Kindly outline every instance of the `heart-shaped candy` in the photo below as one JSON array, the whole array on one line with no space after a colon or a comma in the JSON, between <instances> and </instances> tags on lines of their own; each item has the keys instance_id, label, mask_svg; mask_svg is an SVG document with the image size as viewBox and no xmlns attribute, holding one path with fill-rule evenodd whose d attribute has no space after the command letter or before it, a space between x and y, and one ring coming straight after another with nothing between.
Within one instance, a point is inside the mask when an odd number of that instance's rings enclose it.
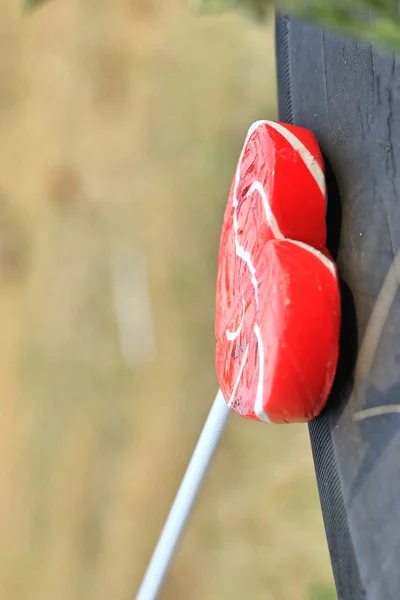
<instances>
[{"instance_id":1,"label":"heart-shaped candy","mask_svg":"<svg viewBox=\"0 0 400 600\"><path fill-rule=\"evenodd\" d=\"M225 214L221 238L217 287L216 333L217 341L216 366L221 390L228 405L236 412L245 417L278 423L309 421L322 410L330 391L337 366L340 324L340 294L336 267L326 248L326 195L323 161L318 145L312 133L302 128L260 120L250 128L235 173Z\"/></svg>"}]
</instances>

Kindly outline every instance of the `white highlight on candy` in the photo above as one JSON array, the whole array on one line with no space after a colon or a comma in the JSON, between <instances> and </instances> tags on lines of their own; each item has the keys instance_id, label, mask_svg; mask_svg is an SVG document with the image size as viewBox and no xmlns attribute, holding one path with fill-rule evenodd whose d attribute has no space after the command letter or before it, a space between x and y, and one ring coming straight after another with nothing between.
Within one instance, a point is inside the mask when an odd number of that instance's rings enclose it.
<instances>
[{"instance_id":1,"label":"white highlight on candy","mask_svg":"<svg viewBox=\"0 0 400 600\"><path fill-rule=\"evenodd\" d=\"M259 306L258 299L258 281L255 275L256 271L251 259L250 253L246 251L243 246L241 246L238 240L238 229L237 212L235 207L233 219L234 230L235 234L235 245L236 255L243 260L246 264L252 276L251 279L255 292L256 302L257 310Z\"/></svg>"},{"instance_id":2,"label":"white highlight on candy","mask_svg":"<svg viewBox=\"0 0 400 600\"><path fill-rule=\"evenodd\" d=\"M236 392L241 378L248 355L249 345L247 345L246 348L239 371L238 376L234 385L232 393L230 398L228 402L228 407L231 408L233 403L235 399Z\"/></svg>"},{"instance_id":3,"label":"white highlight on candy","mask_svg":"<svg viewBox=\"0 0 400 600\"><path fill-rule=\"evenodd\" d=\"M254 410L257 417L262 421L266 422L270 422L263 408L263 399L264 377L264 348L260 329L257 322L254 327L254 332L256 336L258 344L259 366L259 377L256 395Z\"/></svg>"},{"instance_id":4,"label":"white highlight on candy","mask_svg":"<svg viewBox=\"0 0 400 600\"><path fill-rule=\"evenodd\" d=\"M324 197L326 197L326 182L324 173L320 166L314 157L302 142L291 132L279 123L271 121L258 121L258 126L263 123L269 126L279 132L300 155L303 161L318 185Z\"/></svg>"},{"instance_id":5,"label":"white highlight on candy","mask_svg":"<svg viewBox=\"0 0 400 600\"><path fill-rule=\"evenodd\" d=\"M296 245L313 254L327 267L335 278L337 277L337 274L335 266L332 261L321 252L305 243L290 239L285 238L285 241Z\"/></svg>"},{"instance_id":6,"label":"white highlight on candy","mask_svg":"<svg viewBox=\"0 0 400 600\"><path fill-rule=\"evenodd\" d=\"M263 205L267 221L270 227L275 238L284 238L281 232L275 217L272 212L267 195L263 186L261 182L257 180L253 182L253 183L249 189L247 196L251 194L256 191L260 194L263 202Z\"/></svg>"},{"instance_id":7,"label":"white highlight on candy","mask_svg":"<svg viewBox=\"0 0 400 600\"><path fill-rule=\"evenodd\" d=\"M242 312L241 321L238 328L233 332L228 329L226 331L226 336L229 341L233 341L240 335L243 325L244 321L245 309L245 302L243 298L242 299Z\"/></svg>"}]
</instances>

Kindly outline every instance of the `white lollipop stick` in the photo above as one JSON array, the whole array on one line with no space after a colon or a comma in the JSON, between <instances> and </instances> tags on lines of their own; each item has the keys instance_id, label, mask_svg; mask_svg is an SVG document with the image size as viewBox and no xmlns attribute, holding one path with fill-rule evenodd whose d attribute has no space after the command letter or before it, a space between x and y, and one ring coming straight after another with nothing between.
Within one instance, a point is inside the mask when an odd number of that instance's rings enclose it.
<instances>
[{"instance_id":1,"label":"white lollipop stick","mask_svg":"<svg viewBox=\"0 0 400 600\"><path fill-rule=\"evenodd\" d=\"M136 600L155 600L159 594L191 512L198 495L227 422L230 412L220 390L215 399L183 479L151 559L136 597Z\"/></svg>"}]
</instances>

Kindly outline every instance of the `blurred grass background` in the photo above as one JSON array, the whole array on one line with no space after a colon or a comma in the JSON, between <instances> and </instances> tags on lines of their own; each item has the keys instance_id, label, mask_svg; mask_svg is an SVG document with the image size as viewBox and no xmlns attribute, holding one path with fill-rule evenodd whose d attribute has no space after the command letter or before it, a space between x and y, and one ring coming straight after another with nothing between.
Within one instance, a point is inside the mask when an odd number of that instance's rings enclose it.
<instances>
[{"instance_id":1,"label":"blurred grass background","mask_svg":"<svg viewBox=\"0 0 400 600\"><path fill-rule=\"evenodd\" d=\"M9 600L129 600L135 592L216 390L213 326L215 277L221 219L237 157L249 124L257 118L276 118L273 22L260 26L237 14L199 17L189 10L187 0L88 0L52 1L23 16L17 3L0 0L0 356L1 415L0 419L0 597ZM326 600L335 598L306 426L267 427L233 417L162 596L166 600L248 600Z\"/></svg>"}]
</instances>

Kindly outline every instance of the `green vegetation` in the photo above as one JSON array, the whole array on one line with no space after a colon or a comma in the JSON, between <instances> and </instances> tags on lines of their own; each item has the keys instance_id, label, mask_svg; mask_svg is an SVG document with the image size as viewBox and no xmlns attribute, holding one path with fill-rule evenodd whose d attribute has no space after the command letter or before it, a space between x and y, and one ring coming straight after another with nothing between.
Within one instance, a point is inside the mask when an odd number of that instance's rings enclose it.
<instances>
[{"instance_id":1,"label":"green vegetation","mask_svg":"<svg viewBox=\"0 0 400 600\"><path fill-rule=\"evenodd\" d=\"M396 51L400 50L400 21L396 2L388 0L282 0L277 3L272 0L196 0L195 5L202 11L216 11L238 9L244 9L258 19L263 19L267 17L273 6L277 4L283 10L298 14L302 18L315 21L349 35L353 35Z\"/></svg>"},{"instance_id":2,"label":"green vegetation","mask_svg":"<svg viewBox=\"0 0 400 600\"><path fill-rule=\"evenodd\" d=\"M309 593L308 600L337 600L337 594L333 583L321 583L313 583L310 588Z\"/></svg>"},{"instance_id":3,"label":"green vegetation","mask_svg":"<svg viewBox=\"0 0 400 600\"><path fill-rule=\"evenodd\" d=\"M218 12L237 9L244 10L258 20L266 19L275 5L282 10L296 14L302 18L317 22L345 34L359 37L387 48L396 51L400 50L400 20L396 3L391 0L281 0L277 3L273 0L191 0L191 5L201 12ZM29 9L34 7L45 0L23 0L24 8Z\"/></svg>"}]
</instances>

